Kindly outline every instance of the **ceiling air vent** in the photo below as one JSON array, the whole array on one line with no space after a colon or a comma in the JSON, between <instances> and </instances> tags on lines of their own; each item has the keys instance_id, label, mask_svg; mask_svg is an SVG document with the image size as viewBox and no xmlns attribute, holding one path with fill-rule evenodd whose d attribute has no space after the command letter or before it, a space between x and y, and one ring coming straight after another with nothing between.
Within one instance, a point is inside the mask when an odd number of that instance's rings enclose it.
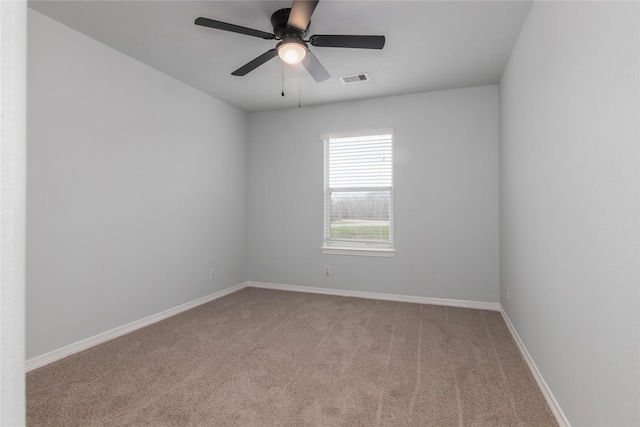
<instances>
[{"instance_id":1,"label":"ceiling air vent","mask_svg":"<svg viewBox=\"0 0 640 427\"><path fill-rule=\"evenodd\" d=\"M366 73L362 73L358 74L344 76L339 76L340 81L344 84L349 84L362 82L371 80L368 74Z\"/></svg>"}]
</instances>

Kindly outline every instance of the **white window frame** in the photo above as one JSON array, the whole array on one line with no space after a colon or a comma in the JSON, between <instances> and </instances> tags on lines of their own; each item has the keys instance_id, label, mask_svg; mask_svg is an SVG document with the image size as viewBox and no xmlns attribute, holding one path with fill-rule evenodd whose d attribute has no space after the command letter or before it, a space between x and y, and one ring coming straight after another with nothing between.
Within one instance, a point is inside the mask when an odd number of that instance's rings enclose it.
<instances>
[{"instance_id":1,"label":"white window frame","mask_svg":"<svg viewBox=\"0 0 640 427\"><path fill-rule=\"evenodd\" d=\"M394 222L393 211L393 160L391 164L391 187L367 188L367 191L388 191L390 195L389 218L389 242L367 242L352 240L344 240L330 239L331 223L331 193L338 191L343 192L364 191L360 188L345 188L335 189L329 188L329 175L330 171L329 156L329 140L335 138L362 137L378 135L392 135L391 147L393 159L394 141L394 133L392 128L326 133L320 134L320 139L324 145L324 215L324 240L321 249L322 254L386 257L394 257L396 253L393 235Z\"/></svg>"}]
</instances>

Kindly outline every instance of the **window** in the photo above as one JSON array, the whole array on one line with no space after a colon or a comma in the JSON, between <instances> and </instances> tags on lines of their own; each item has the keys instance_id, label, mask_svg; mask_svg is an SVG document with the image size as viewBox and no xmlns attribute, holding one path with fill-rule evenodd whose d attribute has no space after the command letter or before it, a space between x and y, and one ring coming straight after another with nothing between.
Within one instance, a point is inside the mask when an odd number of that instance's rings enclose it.
<instances>
[{"instance_id":1,"label":"window","mask_svg":"<svg viewBox=\"0 0 640 427\"><path fill-rule=\"evenodd\" d=\"M379 130L325 134L321 135L324 145L324 245L321 252L328 254L366 255L375 256L394 256L393 241L393 170L392 151L393 133L392 128Z\"/></svg>"}]
</instances>

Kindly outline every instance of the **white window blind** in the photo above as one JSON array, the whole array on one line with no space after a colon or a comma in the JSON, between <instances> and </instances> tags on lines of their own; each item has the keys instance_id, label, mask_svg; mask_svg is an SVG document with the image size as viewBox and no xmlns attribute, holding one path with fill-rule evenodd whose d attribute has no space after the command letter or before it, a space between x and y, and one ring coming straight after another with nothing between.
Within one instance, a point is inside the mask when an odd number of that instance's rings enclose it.
<instances>
[{"instance_id":1,"label":"white window blind","mask_svg":"<svg viewBox=\"0 0 640 427\"><path fill-rule=\"evenodd\" d=\"M393 132L390 128L381 130L330 134L325 134L320 137L324 140L325 162L324 245L328 247L383 249L393 249Z\"/></svg>"}]
</instances>

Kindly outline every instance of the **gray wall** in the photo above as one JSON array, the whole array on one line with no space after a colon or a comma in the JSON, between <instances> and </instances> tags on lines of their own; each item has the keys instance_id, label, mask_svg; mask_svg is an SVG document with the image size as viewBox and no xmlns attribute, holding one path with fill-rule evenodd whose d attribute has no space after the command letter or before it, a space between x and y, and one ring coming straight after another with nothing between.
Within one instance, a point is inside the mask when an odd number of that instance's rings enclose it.
<instances>
[{"instance_id":1,"label":"gray wall","mask_svg":"<svg viewBox=\"0 0 640 427\"><path fill-rule=\"evenodd\" d=\"M639 293L639 124L639 2L534 2L500 83L501 163L500 173L501 303L572 426L640 426Z\"/></svg>"},{"instance_id":2,"label":"gray wall","mask_svg":"<svg viewBox=\"0 0 640 427\"><path fill-rule=\"evenodd\" d=\"M250 115L249 178L249 280L296 285L430 297L491 302L499 302L498 234L498 97L496 85L475 88L445 91L254 114ZM393 258L323 255L319 251L323 241L323 146L318 134L325 132L383 128L394 127L395 241L397 256ZM324 277L324 265L331 265L332 276Z\"/></svg>"},{"instance_id":3,"label":"gray wall","mask_svg":"<svg viewBox=\"0 0 640 427\"><path fill-rule=\"evenodd\" d=\"M60 24L29 9L27 235L27 359L246 281L247 277L246 198L246 115L235 109ZM217 280L209 281L209 269L216 267Z\"/></svg>"}]
</instances>

